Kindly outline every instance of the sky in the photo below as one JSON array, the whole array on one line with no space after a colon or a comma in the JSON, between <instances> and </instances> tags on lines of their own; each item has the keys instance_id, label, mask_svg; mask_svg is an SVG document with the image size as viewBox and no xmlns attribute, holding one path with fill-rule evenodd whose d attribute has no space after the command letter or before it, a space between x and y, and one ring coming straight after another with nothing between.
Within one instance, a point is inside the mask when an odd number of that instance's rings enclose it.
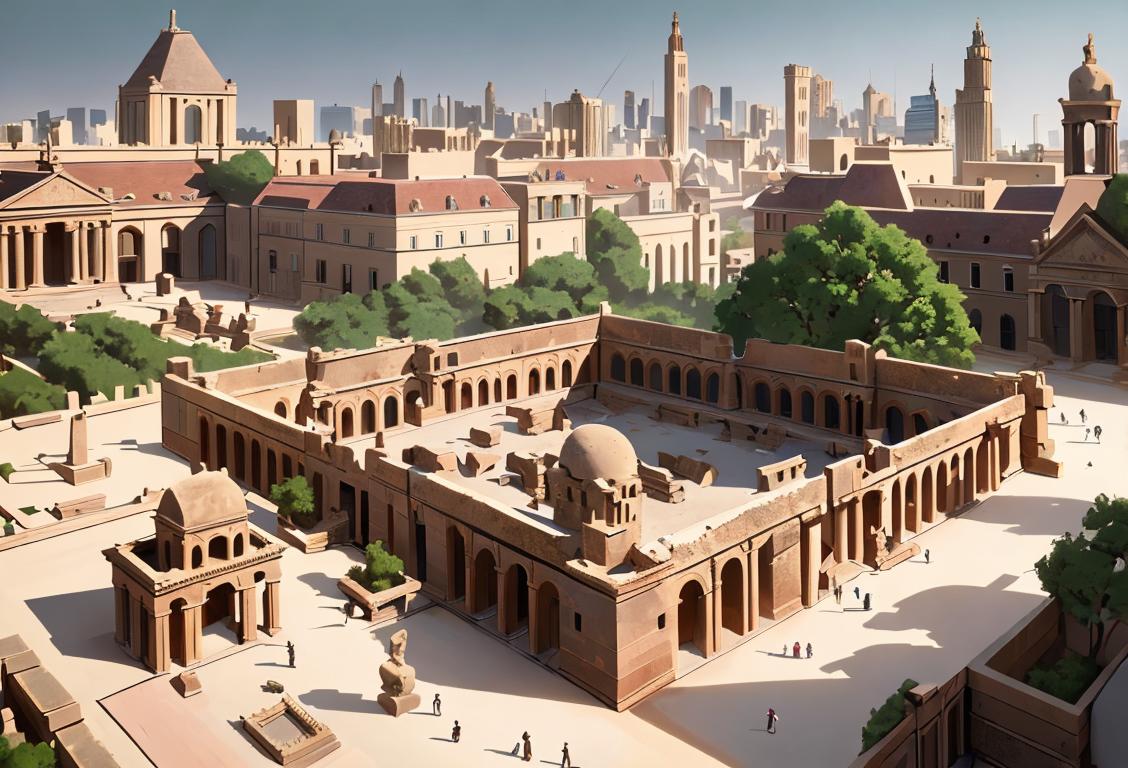
<instances>
[{"instance_id":1,"label":"sky","mask_svg":"<svg viewBox=\"0 0 1128 768\"><path fill-rule=\"evenodd\" d=\"M949 106L962 82L962 62L977 15L981 16L994 63L994 114L1005 143L1032 141L1032 114L1040 113L1041 141L1061 122L1058 98L1064 96L1069 73L1081 63L1087 32L1094 31L1099 64L1128 89L1128 47L1118 44L1116 31L1128 28L1128 1L1095 0L1076 6L1045 0L949 0L939 3L916 0L776 0L697 0L675 4L652 0L575 0L562 4L521 0L335 0L317 3L286 0L179 0L177 26L193 32L222 75L238 83L238 125L271 131L273 99L307 98L325 104L369 105L372 81L384 84L385 101L391 101L391 84L398 70L404 73L407 99L426 96L432 106L437 93L480 104L487 79L494 82L500 107L527 112L544 100L563 101L574 88L595 96L621 61L601 95L621 107L624 89L657 96L651 111L662 114L663 62L672 10L679 9L691 83L711 86L719 107L719 87L731 84L735 100L783 105L783 66L803 63L834 82L834 95L850 110L861 106L861 92L870 80L878 90L896 94L901 121L911 95L926 93L932 63L941 100ZM40 4L4 0L4 63L0 81L0 123L26 118L45 108L60 116L69 105L105 108L112 115L117 86L126 81L168 20L168 0L52 0L48 15Z\"/></svg>"}]
</instances>

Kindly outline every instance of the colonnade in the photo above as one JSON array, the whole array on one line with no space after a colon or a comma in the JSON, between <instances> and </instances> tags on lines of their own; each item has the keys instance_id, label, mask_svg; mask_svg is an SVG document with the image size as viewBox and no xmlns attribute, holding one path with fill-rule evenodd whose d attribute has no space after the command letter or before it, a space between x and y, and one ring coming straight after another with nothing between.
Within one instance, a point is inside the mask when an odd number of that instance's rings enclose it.
<instances>
[{"instance_id":1,"label":"colonnade","mask_svg":"<svg viewBox=\"0 0 1128 768\"><path fill-rule=\"evenodd\" d=\"M70 284L89 282L116 282L118 278L117 261L109 219L84 220L80 219L57 222L39 222L24 224L0 224L0 290L18 290L47 286L45 266L50 255L46 253L48 225L62 224L65 235L64 241L65 256L60 264Z\"/></svg>"}]
</instances>

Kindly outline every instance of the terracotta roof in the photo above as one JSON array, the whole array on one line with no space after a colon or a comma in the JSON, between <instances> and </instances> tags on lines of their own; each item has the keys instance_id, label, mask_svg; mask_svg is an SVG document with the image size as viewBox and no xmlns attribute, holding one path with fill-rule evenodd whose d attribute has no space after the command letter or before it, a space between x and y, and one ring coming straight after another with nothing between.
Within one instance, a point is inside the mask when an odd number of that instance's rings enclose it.
<instances>
[{"instance_id":1,"label":"terracotta roof","mask_svg":"<svg viewBox=\"0 0 1128 768\"><path fill-rule=\"evenodd\" d=\"M6 200L20 193L41 181L50 174L33 170L7 166L0 169L0 201Z\"/></svg>"},{"instance_id":2,"label":"terracotta roof","mask_svg":"<svg viewBox=\"0 0 1128 768\"><path fill-rule=\"evenodd\" d=\"M636 176L641 176L643 182L665 183L671 181L663 162L657 158L604 158L590 159L547 160L538 163L537 170L547 180L553 180L557 170L564 170L565 180L582 180L586 182L587 194L592 196L621 194L639 189L635 182Z\"/></svg>"},{"instance_id":3,"label":"terracotta roof","mask_svg":"<svg viewBox=\"0 0 1128 768\"><path fill-rule=\"evenodd\" d=\"M1020 211L1034 211L1051 213L1055 211L1063 195L1064 187L1056 185L1032 185L1028 186L1006 186L995 205L995 210Z\"/></svg>"},{"instance_id":4,"label":"terracotta roof","mask_svg":"<svg viewBox=\"0 0 1128 768\"><path fill-rule=\"evenodd\" d=\"M155 77L165 91L176 92L219 92L225 89L226 83L192 33L184 30L171 31L164 29L159 33L158 37L125 85L126 88L149 88L149 76Z\"/></svg>"},{"instance_id":5,"label":"terracotta roof","mask_svg":"<svg viewBox=\"0 0 1128 768\"><path fill-rule=\"evenodd\" d=\"M854 163L845 175L802 174L791 178L783 188L775 187L764 190L756 199L753 208L759 210L793 210L822 211L837 200L856 206L900 210L909 210L912 206L907 190L897 177L892 165L886 162Z\"/></svg>"},{"instance_id":6,"label":"terracotta roof","mask_svg":"<svg viewBox=\"0 0 1128 768\"><path fill-rule=\"evenodd\" d=\"M263 206L390 215L426 214L447 211L446 198L452 195L460 211L475 211L487 207L497 209L517 209L516 205L496 180L488 177L474 177L447 179L407 180L359 176L353 177L324 176L276 177L263 190L253 204ZM416 211L412 210L412 200L418 200L421 207ZM483 196L488 197L489 206L482 206Z\"/></svg>"},{"instance_id":7,"label":"terracotta roof","mask_svg":"<svg viewBox=\"0 0 1128 768\"><path fill-rule=\"evenodd\" d=\"M218 200L207 183L203 166L195 161L133 161L70 163L63 165L63 172L95 189L111 188L114 199L118 200L128 193L134 193L135 200L116 202L115 207L134 207L150 205L200 205ZM170 201L161 201L156 196L166 191L172 196ZM197 200L184 200L181 195L197 194Z\"/></svg>"},{"instance_id":8,"label":"terracotta roof","mask_svg":"<svg viewBox=\"0 0 1128 768\"><path fill-rule=\"evenodd\" d=\"M950 250L1016 256L1029 258L1033 256L1032 240L1039 239L1043 230L1050 225L1051 215L1047 213L984 211L961 209L919 209L904 212L873 210L868 213L880 224L895 224L932 250Z\"/></svg>"}]
</instances>

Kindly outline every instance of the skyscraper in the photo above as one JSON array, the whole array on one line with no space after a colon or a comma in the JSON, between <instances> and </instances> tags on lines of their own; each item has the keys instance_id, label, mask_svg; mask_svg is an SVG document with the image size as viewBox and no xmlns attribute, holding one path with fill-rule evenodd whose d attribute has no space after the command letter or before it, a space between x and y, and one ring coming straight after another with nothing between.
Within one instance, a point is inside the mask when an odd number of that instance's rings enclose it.
<instances>
[{"instance_id":1,"label":"skyscraper","mask_svg":"<svg viewBox=\"0 0 1128 768\"><path fill-rule=\"evenodd\" d=\"M492 81L488 81L485 89L484 100L484 108L483 119L484 127L491 130L495 127L494 117L496 105L495 98L495 90Z\"/></svg>"},{"instance_id":2,"label":"skyscraper","mask_svg":"<svg viewBox=\"0 0 1128 768\"><path fill-rule=\"evenodd\" d=\"M371 94L371 117L374 126L377 118L383 115L382 87L377 81L372 85Z\"/></svg>"},{"instance_id":3,"label":"skyscraper","mask_svg":"<svg viewBox=\"0 0 1128 768\"><path fill-rule=\"evenodd\" d=\"M430 116L427 98L415 98L411 101L413 105L412 114L416 120L419 127L429 127Z\"/></svg>"},{"instance_id":4,"label":"skyscraper","mask_svg":"<svg viewBox=\"0 0 1128 768\"><path fill-rule=\"evenodd\" d=\"M405 117L405 91L404 80L400 71L395 79L393 86L393 102L395 115L399 117Z\"/></svg>"},{"instance_id":5,"label":"skyscraper","mask_svg":"<svg viewBox=\"0 0 1128 768\"><path fill-rule=\"evenodd\" d=\"M738 135L749 130L749 113L747 100L739 100L735 102L733 118L732 131L733 135Z\"/></svg>"},{"instance_id":6,"label":"skyscraper","mask_svg":"<svg viewBox=\"0 0 1128 768\"><path fill-rule=\"evenodd\" d=\"M688 61L679 27L678 14L673 13L672 30L668 40L668 51L665 57L665 128L667 143L667 152L669 156L681 158L688 154L688 125L689 111Z\"/></svg>"},{"instance_id":7,"label":"skyscraper","mask_svg":"<svg viewBox=\"0 0 1128 768\"><path fill-rule=\"evenodd\" d=\"M962 182L962 170L964 161L989 161L994 159L993 107L991 93L992 59L978 18L972 36L972 44L968 46L964 66L964 88L956 90L955 109L955 155L957 176Z\"/></svg>"},{"instance_id":8,"label":"skyscraper","mask_svg":"<svg viewBox=\"0 0 1128 768\"><path fill-rule=\"evenodd\" d=\"M697 85L690 90L689 99L689 127L703 131L707 125L712 125L713 101L713 95L711 89L704 85Z\"/></svg>"},{"instance_id":9,"label":"skyscraper","mask_svg":"<svg viewBox=\"0 0 1128 768\"><path fill-rule=\"evenodd\" d=\"M833 81L825 78L815 73L811 88L811 117L822 119L827 118L829 110L833 103Z\"/></svg>"},{"instance_id":10,"label":"skyscraper","mask_svg":"<svg viewBox=\"0 0 1128 768\"><path fill-rule=\"evenodd\" d=\"M733 116L732 86L722 86L720 89L720 120L729 121L731 127Z\"/></svg>"},{"instance_id":11,"label":"skyscraper","mask_svg":"<svg viewBox=\"0 0 1128 768\"><path fill-rule=\"evenodd\" d=\"M635 95L633 91L627 90L624 94L624 116L623 123L626 128L631 129L636 128Z\"/></svg>"},{"instance_id":12,"label":"skyscraper","mask_svg":"<svg viewBox=\"0 0 1128 768\"><path fill-rule=\"evenodd\" d=\"M929 93L925 95L911 96L910 107L905 113L904 134L904 144L924 145L942 142L946 137L946 110L941 106L933 77L930 82Z\"/></svg>"},{"instance_id":13,"label":"skyscraper","mask_svg":"<svg viewBox=\"0 0 1128 768\"><path fill-rule=\"evenodd\" d=\"M650 125L651 105L649 97L645 97L640 100L636 126L641 129L649 129Z\"/></svg>"},{"instance_id":14,"label":"skyscraper","mask_svg":"<svg viewBox=\"0 0 1128 768\"><path fill-rule=\"evenodd\" d=\"M786 132L785 161L789 165L808 166L809 134L810 90L812 71L809 66L789 64L785 68L784 74L785 84L785 110Z\"/></svg>"}]
</instances>

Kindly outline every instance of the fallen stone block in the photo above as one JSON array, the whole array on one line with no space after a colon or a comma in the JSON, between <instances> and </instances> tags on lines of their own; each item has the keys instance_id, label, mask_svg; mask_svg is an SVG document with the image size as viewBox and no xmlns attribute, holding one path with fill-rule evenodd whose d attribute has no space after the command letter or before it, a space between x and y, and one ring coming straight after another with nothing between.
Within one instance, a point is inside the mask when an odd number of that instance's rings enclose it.
<instances>
[{"instance_id":1,"label":"fallen stone block","mask_svg":"<svg viewBox=\"0 0 1128 768\"><path fill-rule=\"evenodd\" d=\"M476 477L494 468L502 458L499 455L490 453L471 451L466 454L465 464L473 476Z\"/></svg>"},{"instance_id":2,"label":"fallen stone block","mask_svg":"<svg viewBox=\"0 0 1128 768\"><path fill-rule=\"evenodd\" d=\"M423 446L416 446L412 447L412 461L415 466L425 471L431 472L446 471L453 471L457 469L457 458L453 450L439 453Z\"/></svg>"},{"instance_id":3,"label":"fallen stone block","mask_svg":"<svg viewBox=\"0 0 1128 768\"><path fill-rule=\"evenodd\" d=\"M173 687L182 697L187 698L197 694L203 690L197 675L194 671L189 670L176 675L171 678L171 683Z\"/></svg>"},{"instance_id":4,"label":"fallen stone block","mask_svg":"<svg viewBox=\"0 0 1128 768\"><path fill-rule=\"evenodd\" d=\"M479 447L486 448L492 447L497 445L501 442L502 428L503 427L496 425L485 428L470 428L469 440L472 444Z\"/></svg>"},{"instance_id":5,"label":"fallen stone block","mask_svg":"<svg viewBox=\"0 0 1128 768\"><path fill-rule=\"evenodd\" d=\"M675 475L686 478L703 487L711 485L715 482L718 474L717 470L713 465L682 455L675 456L664 452L658 452L659 465L663 468L669 470Z\"/></svg>"}]
</instances>

